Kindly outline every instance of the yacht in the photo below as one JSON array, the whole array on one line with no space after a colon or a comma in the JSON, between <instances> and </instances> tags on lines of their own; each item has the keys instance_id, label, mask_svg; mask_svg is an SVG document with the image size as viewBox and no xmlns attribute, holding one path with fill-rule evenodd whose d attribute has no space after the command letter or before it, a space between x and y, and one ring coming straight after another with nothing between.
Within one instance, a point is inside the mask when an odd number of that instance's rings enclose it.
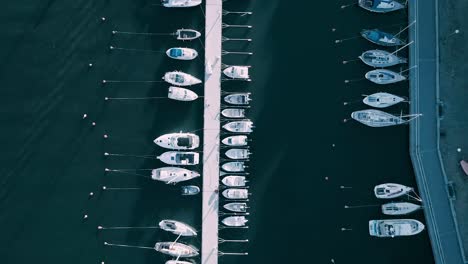
<instances>
[{"instance_id":1,"label":"yacht","mask_svg":"<svg viewBox=\"0 0 468 264\"><path fill-rule=\"evenodd\" d=\"M180 182L187 181L200 176L198 172L176 167L163 167L156 169L152 170L152 179L164 182L167 184L176 184Z\"/></svg>"},{"instance_id":2,"label":"yacht","mask_svg":"<svg viewBox=\"0 0 468 264\"><path fill-rule=\"evenodd\" d=\"M227 189L222 192L222 194L225 198L230 199L235 199L240 200L247 199L248 197L248 191L247 189L231 188L232 189Z\"/></svg>"},{"instance_id":3,"label":"yacht","mask_svg":"<svg viewBox=\"0 0 468 264\"><path fill-rule=\"evenodd\" d=\"M173 8L177 8L194 7L200 5L202 2L202 0L161 0L162 5L165 7Z\"/></svg>"},{"instance_id":4,"label":"yacht","mask_svg":"<svg viewBox=\"0 0 468 264\"><path fill-rule=\"evenodd\" d=\"M201 80L200 80L193 76L189 74L183 72L177 71L173 71L171 72L167 72L162 79L169 83L173 85L180 86L186 86L195 85L201 83Z\"/></svg>"},{"instance_id":5,"label":"yacht","mask_svg":"<svg viewBox=\"0 0 468 264\"><path fill-rule=\"evenodd\" d=\"M179 101L193 101L197 99L198 97L198 95L194 92L188 89L178 87L170 86L168 92L168 98L171 99Z\"/></svg>"},{"instance_id":6,"label":"yacht","mask_svg":"<svg viewBox=\"0 0 468 264\"><path fill-rule=\"evenodd\" d=\"M406 77L396 72L384 69L377 69L368 72L365 74L365 78L372 82L373 82L377 84L389 84L399 82L407 79L406 78Z\"/></svg>"},{"instance_id":7,"label":"yacht","mask_svg":"<svg viewBox=\"0 0 468 264\"><path fill-rule=\"evenodd\" d=\"M242 202L235 202L231 203L228 203L223 206L225 209L234 212L238 212L243 213L247 211L247 204Z\"/></svg>"},{"instance_id":8,"label":"yacht","mask_svg":"<svg viewBox=\"0 0 468 264\"><path fill-rule=\"evenodd\" d=\"M167 151L169 152L165 152L159 156L157 158L163 162L170 165L197 165L199 162L199 153L195 152L191 152L171 151Z\"/></svg>"},{"instance_id":9,"label":"yacht","mask_svg":"<svg viewBox=\"0 0 468 264\"><path fill-rule=\"evenodd\" d=\"M159 227L163 230L167 231L179 236L197 236L197 231L192 227L182 222L173 220L163 220L159 222Z\"/></svg>"},{"instance_id":10,"label":"yacht","mask_svg":"<svg viewBox=\"0 0 468 264\"><path fill-rule=\"evenodd\" d=\"M250 95L250 93L232 93L234 94L230 94L224 97L224 101L230 104L237 105L248 105L251 100Z\"/></svg>"},{"instance_id":11,"label":"yacht","mask_svg":"<svg viewBox=\"0 0 468 264\"><path fill-rule=\"evenodd\" d=\"M233 162L229 162L225 163L222 165L222 169L228 172L243 172L247 166L245 164L243 161L237 161Z\"/></svg>"},{"instance_id":12,"label":"yacht","mask_svg":"<svg viewBox=\"0 0 468 264\"><path fill-rule=\"evenodd\" d=\"M245 216L230 216L223 219L222 222L224 225L232 227L240 227L245 226L245 225L248 221Z\"/></svg>"},{"instance_id":13,"label":"yacht","mask_svg":"<svg viewBox=\"0 0 468 264\"><path fill-rule=\"evenodd\" d=\"M236 147L245 146L248 144L248 139L246 135L238 135L234 136L230 136L223 139L222 142L224 145Z\"/></svg>"},{"instance_id":14,"label":"yacht","mask_svg":"<svg viewBox=\"0 0 468 264\"><path fill-rule=\"evenodd\" d=\"M390 202L392 203L387 203L382 205L381 210L382 208L382 213L386 215L404 215L409 214L421 208L421 206L419 205L407 202Z\"/></svg>"},{"instance_id":15,"label":"yacht","mask_svg":"<svg viewBox=\"0 0 468 264\"><path fill-rule=\"evenodd\" d=\"M372 67L388 67L403 63L407 63L407 59L399 57L387 51L381 50L369 50L364 52L363 52L361 56L359 56L362 62Z\"/></svg>"},{"instance_id":16,"label":"yacht","mask_svg":"<svg viewBox=\"0 0 468 264\"><path fill-rule=\"evenodd\" d=\"M231 66L224 69L223 72L227 77L234 79L240 79L249 80L249 70L250 66Z\"/></svg>"},{"instance_id":17,"label":"yacht","mask_svg":"<svg viewBox=\"0 0 468 264\"><path fill-rule=\"evenodd\" d=\"M192 246L176 242L159 242L155 244L155 250L164 254L179 258L180 257L194 257L199 255L198 249Z\"/></svg>"},{"instance_id":18,"label":"yacht","mask_svg":"<svg viewBox=\"0 0 468 264\"><path fill-rule=\"evenodd\" d=\"M245 118L245 109L235 108L226 108L221 111L221 113L224 117L231 118Z\"/></svg>"},{"instance_id":19,"label":"yacht","mask_svg":"<svg viewBox=\"0 0 468 264\"><path fill-rule=\"evenodd\" d=\"M177 40L184 40L182 41L189 40L193 40L199 38L201 35L202 34L198 31L191 29L179 29L173 34L176 36Z\"/></svg>"},{"instance_id":20,"label":"yacht","mask_svg":"<svg viewBox=\"0 0 468 264\"><path fill-rule=\"evenodd\" d=\"M238 121L230 122L224 125L223 126L224 129L230 132L243 133L251 133L254 126L253 127L253 122L249 120L241 120L243 121Z\"/></svg>"},{"instance_id":21,"label":"yacht","mask_svg":"<svg viewBox=\"0 0 468 264\"><path fill-rule=\"evenodd\" d=\"M363 110L352 112L351 117L357 121L365 125L372 127L384 127L404 124L407 123L418 116L420 115L395 116L391 114L378 110L370 109L366 109L368 110Z\"/></svg>"},{"instance_id":22,"label":"yacht","mask_svg":"<svg viewBox=\"0 0 468 264\"><path fill-rule=\"evenodd\" d=\"M167 56L173 59L180 60L191 60L195 59L198 55L198 53L196 50L189 48L175 47L167 50L166 53Z\"/></svg>"},{"instance_id":23,"label":"yacht","mask_svg":"<svg viewBox=\"0 0 468 264\"><path fill-rule=\"evenodd\" d=\"M181 195L186 196L195 195L199 193L200 192L200 188L197 186L193 185L189 185L187 186L182 186L181 189Z\"/></svg>"},{"instance_id":24,"label":"yacht","mask_svg":"<svg viewBox=\"0 0 468 264\"><path fill-rule=\"evenodd\" d=\"M229 175L231 176L227 176L222 179L222 183L226 186L231 187L245 187L247 182L246 178L245 176Z\"/></svg>"},{"instance_id":25,"label":"yacht","mask_svg":"<svg viewBox=\"0 0 468 264\"><path fill-rule=\"evenodd\" d=\"M371 236L382 237L387 237L408 236L415 235L419 233L424 230L425 226L420 222L416 220L412 219L389 219L385 220L369 220L369 232Z\"/></svg>"},{"instance_id":26,"label":"yacht","mask_svg":"<svg viewBox=\"0 0 468 264\"><path fill-rule=\"evenodd\" d=\"M386 184L381 184L374 187L374 192L376 197L382 199L390 199L399 197L407 194L413 190L413 188L405 186L400 184L390 183L384 183Z\"/></svg>"},{"instance_id":27,"label":"yacht","mask_svg":"<svg viewBox=\"0 0 468 264\"><path fill-rule=\"evenodd\" d=\"M369 11L379 13L385 13L398 10L404 8L405 6L399 2L394 0L359 0L358 2L359 6Z\"/></svg>"},{"instance_id":28,"label":"yacht","mask_svg":"<svg viewBox=\"0 0 468 264\"><path fill-rule=\"evenodd\" d=\"M200 140L198 135L191 133L184 133L180 132L178 133L171 133L160 136L154 140L154 143L161 147L169 149L180 150L188 150L194 149L199 147Z\"/></svg>"},{"instance_id":29,"label":"yacht","mask_svg":"<svg viewBox=\"0 0 468 264\"><path fill-rule=\"evenodd\" d=\"M361 36L368 40L369 41L375 44L383 46L398 46L403 45L406 43L394 35L389 33L387 33L377 29L372 29L370 30L365 30L361 31Z\"/></svg>"},{"instance_id":30,"label":"yacht","mask_svg":"<svg viewBox=\"0 0 468 264\"><path fill-rule=\"evenodd\" d=\"M249 150L247 149L240 149L236 148L234 149L230 149L225 152L225 154L228 158L233 159L248 159L250 154L251 154Z\"/></svg>"},{"instance_id":31,"label":"yacht","mask_svg":"<svg viewBox=\"0 0 468 264\"><path fill-rule=\"evenodd\" d=\"M405 101L405 99L401 97L389 93L383 92L379 92L367 96L363 99L363 103L370 106L378 108L385 108L399 103Z\"/></svg>"}]
</instances>

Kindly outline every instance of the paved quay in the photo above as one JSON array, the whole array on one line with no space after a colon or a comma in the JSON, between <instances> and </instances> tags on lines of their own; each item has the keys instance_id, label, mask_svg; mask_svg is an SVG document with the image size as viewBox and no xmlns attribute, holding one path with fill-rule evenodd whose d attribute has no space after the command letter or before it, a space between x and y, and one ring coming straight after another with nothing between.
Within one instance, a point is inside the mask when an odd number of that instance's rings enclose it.
<instances>
[{"instance_id":1,"label":"paved quay","mask_svg":"<svg viewBox=\"0 0 468 264\"><path fill-rule=\"evenodd\" d=\"M410 41L414 41L415 45L410 45L410 67L417 66L410 73L410 96L411 100L410 109L411 114L420 114L424 115L410 123L410 153L420 194L423 200L426 225L431 241L436 264L460 264L465 262L457 226L452 213L452 206L447 187L447 179L441 161L439 147L439 114L438 103L439 99L438 74L439 67L438 56L438 17L437 0L427 0L423 2L415 0L409 0L409 24L416 19L416 24L409 29Z\"/></svg>"},{"instance_id":2,"label":"paved quay","mask_svg":"<svg viewBox=\"0 0 468 264\"><path fill-rule=\"evenodd\" d=\"M219 186L220 136L220 120L219 120L221 104L221 72L222 14L222 0L206 0L205 46L205 70L204 101L203 166L202 230L201 264L218 264L218 234Z\"/></svg>"}]
</instances>

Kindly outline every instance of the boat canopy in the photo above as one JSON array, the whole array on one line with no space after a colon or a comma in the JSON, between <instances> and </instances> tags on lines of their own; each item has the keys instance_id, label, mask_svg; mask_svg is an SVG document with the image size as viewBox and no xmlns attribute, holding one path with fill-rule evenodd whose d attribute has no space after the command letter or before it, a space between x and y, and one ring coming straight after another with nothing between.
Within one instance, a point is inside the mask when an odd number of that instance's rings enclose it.
<instances>
[{"instance_id":1,"label":"boat canopy","mask_svg":"<svg viewBox=\"0 0 468 264\"><path fill-rule=\"evenodd\" d=\"M183 53L181 49L179 48L174 48L170 50L170 56L175 57L179 57L183 55Z\"/></svg>"}]
</instances>

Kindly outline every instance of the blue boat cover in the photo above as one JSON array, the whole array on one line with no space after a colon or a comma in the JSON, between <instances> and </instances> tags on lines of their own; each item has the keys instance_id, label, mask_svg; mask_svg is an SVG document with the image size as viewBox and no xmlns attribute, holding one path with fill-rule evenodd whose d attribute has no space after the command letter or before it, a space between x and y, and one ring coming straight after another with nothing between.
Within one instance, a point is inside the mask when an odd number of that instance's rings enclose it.
<instances>
[{"instance_id":1,"label":"blue boat cover","mask_svg":"<svg viewBox=\"0 0 468 264\"><path fill-rule=\"evenodd\" d=\"M174 57L178 57L182 56L182 50L180 49L174 48L170 50L170 56Z\"/></svg>"}]
</instances>

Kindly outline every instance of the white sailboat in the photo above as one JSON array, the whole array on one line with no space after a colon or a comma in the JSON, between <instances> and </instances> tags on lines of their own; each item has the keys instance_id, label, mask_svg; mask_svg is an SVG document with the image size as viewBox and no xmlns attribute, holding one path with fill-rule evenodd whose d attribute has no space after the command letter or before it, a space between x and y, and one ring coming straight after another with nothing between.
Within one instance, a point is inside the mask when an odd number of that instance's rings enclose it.
<instances>
[{"instance_id":1,"label":"white sailboat","mask_svg":"<svg viewBox=\"0 0 468 264\"><path fill-rule=\"evenodd\" d=\"M247 189L231 188L223 191L222 194L225 198L230 199L234 199L234 200L238 199L240 200L249 198L248 197L248 191Z\"/></svg>"},{"instance_id":2,"label":"white sailboat","mask_svg":"<svg viewBox=\"0 0 468 264\"><path fill-rule=\"evenodd\" d=\"M364 63L372 67L388 67L403 63L407 63L407 59L406 58L402 58L395 55L394 54L384 50L369 50L364 52L363 52L359 57L363 63Z\"/></svg>"},{"instance_id":3,"label":"white sailboat","mask_svg":"<svg viewBox=\"0 0 468 264\"><path fill-rule=\"evenodd\" d=\"M224 125L223 126L224 129L230 132L243 133L250 133L253 131L254 125L253 127L253 122L249 120L241 120L243 121L238 121L230 122Z\"/></svg>"},{"instance_id":4,"label":"white sailboat","mask_svg":"<svg viewBox=\"0 0 468 264\"><path fill-rule=\"evenodd\" d=\"M382 69L378 69L367 72L365 75L365 78L372 82L376 83L377 84L389 84L399 82L407 79L406 78L406 77L396 72L390 70Z\"/></svg>"},{"instance_id":5,"label":"white sailboat","mask_svg":"<svg viewBox=\"0 0 468 264\"><path fill-rule=\"evenodd\" d=\"M229 162L225 163L222 165L222 169L228 172L243 172L247 166L245 164L243 161L237 161L233 162Z\"/></svg>"},{"instance_id":6,"label":"white sailboat","mask_svg":"<svg viewBox=\"0 0 468 264\"><path fill-rule=\"evenodd\" d=\"M181 41L189 40L193 40L199 38L201 35L202 34L198 31L191 29L179 29L173 34L176 36L177 40L183 40Z\"/></svg>"},{"instance_id":7,"label":"white sailboat","mask_svg":"<svg viewBox=\"0 0 468 264\"><path fill-rule=\"evenodd\" d=\"M228 158L233 159L248 159L250 154L251 154L249 150L247 149L243 149L233 148L235 149L230 149L225 152L225 154Z\"/></svg>"},{"instance_id":8,"label":"white sailboat","mask_svg":"<svg viewBox=\"0 0 468 264\"><path fill-rule=\"evenodd\" d=\"M409 214L421 208L421 206L419 205L407 202L390 202L392 203L387 203L382 205L381 210L382 208L382 213L386 215L404 215Z\"/></svg>"},{"instance_id":9,"label":"white sailboat","mask_svg":"<svg viewBox=\"0 0 468 264\"><path fill-rule=\"evenodd\" d=\"M231 187L245 187L247 182L246 178L245 176L229 175L231 176L227 176L222 179L222 183L226 186Z\"/></svg>"},{"instance_id":10,"label":"white sailboat","mask_svg":"<svg viewBox=\"0 0 468 264\"><path fill-rule=\"evenodd\" d=\"M193 101L197 99L198 97L198 95L194 92L188 89L183 88L179 87L170 86L168 92L168 98L171 99L179 101Z\"/></svg>"},{"instance_id":11,"label":"white sailboat","mask_svg":"<svg viewBox=\"0 0 468 264\"><path fill-rule=\"evenodd\" d=\"M415 235L423 231L426 227L421 222L413 219L388 219L384 220L369 220L369 232L371 236L382 237L387 237L408 236Z\"/></svg>"},{"instance_id":12,"label":"white sailboat","mask_svg":"<svg viewBox=\"0 0 468 264\"><path fill-rule=\"evenodd\" d=\"M166 264L194 264L193 262L180 260L169 260L164 263Z\"/></svg>"},{"instance_id":13,"label":"white sailboat","mask_svg":"<svg viewBox=\"0 0 468 264\"><path fill-rule=\"evenodd\" d=\"M202 2L202 0L161 0L161 2L164 7L175 8L179 8L194 7L200 5Z\"/></svg>"},{"instance_id":14,"label":"white sailboat","mask_svg":"<svg viewBox=\"0 0 468 264\"><path fill-rule=\"evenodd\" d=\"M179 47L175 47L167 50L166 53L167 56L173 59L180 60L191 60L195 59L198 55L198 53L195 49Z\"/></svg>"},{"instance_id":15,"label":"white sailboat","mask_svg":"<svg viewBox=\"0 0 468 264\"><path fill-rule=\"evenodd\" d=\"M412 188L404 185L392 183L383 183L385 184L381 184L374 187L374 193L377 198L382 199L390 199L399 197L407 194L414 190Z\"/></svg>"},{"instance_id":16,"label":"white sailboat","mask_svg":"<svg viewBox=\"0 0 468 264\"><path fill-rule=\"evenodd\" d=\"M152 179L164 182L167 184L176 184L180 182L187 181L200 176L198 172L182 168L174 167L164 167L152 170Z\"/></svg>"},{"instance_id":17,"label":"white sailboat","mask_svg":"<svg viewBox=\"0 0 468 264\"><path fill-rule=\"evenodd\" d=\"M248 139L246 135L238 135L234 136L230 136L223 139L222 142L224 145L236 147L245 146L248 144Z\"/></svg>"},{"instance_id":18,"label":"white sailboat","mask_svg":"<svg viewBox=\"0 0 468 264\"><path fill-rule=\"evenodd\" d=\"M154 143L161 147L169 149L180 150L185 150L198 148L200 143L199 136L195 134L191 133L184 133L180 132L178 133L170 133L162 135L155 139Z\"/></svg>"},{"instance_id":19,"label":"white sailboat","mask_svg":"<svg viewBox=\"0 0 468 264\"><path fill-rule=\"evenodd\" d=\"M159 156L157 158L163 162L170 165L197 165L199 162L199 153L195 152L191 152L171 151L167 151L169 152L165 152Z\"/></svg>"},{"instance_id":20,"label":"white sailboat","mask_svg":"<svg viewBox=\"0 0 468 264\"><path fill-rule=\"evenodd\" d=\"M401 97L388 93L383 92L379 92L367 96L363 99L363 103L370 106L378 108L383 108L391 106L399 103L405 101L405 99Z\"/></svg>"},{"instance_id":21,"label":"white sailboat","mask_svg":"<svg viewBox=\"0 0 468 264\"><path fill-rule=\"evenodd\" d=\"M181 243L175 242L159 242L155 244L155 250L164 254L179 258L180 257L194 257L199 255L198 249L190 245L186 245Z\"/></svg>"},{"instance_id":22,"label":"white sailboat","mask_svg":"<svg viewBox=\"0 0 468 264\"><path fill-rule=\"evenodd\" d=\"M242 213L247 211L247 204L243 202L235 202L231 203L228 203L223 206L225 209L234 212L240 212Z\"/></svg>"},{"instance_id":23,"label":"white sailboat","mask_svg":"<svg viewBox=\"0 0 468 264\"><path fill-rule=\"evenodd\" d=\"M397 116L378 110L372 109L363 110L357 111L351 113L351 117L355 120L365 125L372 127L383 127L399 125L405 124L416 118L420 116L420 114L412 115L405 115Z\"/></svg>"},{"instance_id":24,"label":"white sailboat","mask_svg":"<svg viewBox=\"0 0 468 264\"><path fill-rule=\"evenodd\" d=\"M173 85L180 86L187 86L199 84L201 83L201 80L189 74L183 72L177 71L171 71L173 72L168 72L161 78L164 80L169 83Z\"/></svg>"},{"instance_id":25,"label":"white sailboat","mask_svg":"<svg viewBox=\"0 0 468 264\"><path fill-rule=\"evenodd\" d=\"M249 80L249 70L250 66L230 66L223 70L223 73L228 77L234 79L240 79Z\"/></svg>"},{"instance_id":26,"label":"white sailboat","mask_svg":"<svg viewBox=\"0 0 468 264\"><path fill-rule=\"evenodd\" d=\"M159 222L159 227L163 230L167 231L179 236L197 236L197 232L194 228L189 225L179 221L167 219Z\"/></svg>"},{"instance_id":27,"label":"white sailboat","mask_svg":"<svg viewBox=\"0 0 468 264\"><path fill-rule=\"evenodd\" d=\"M245 109L237 108L226 108L221 111L221 113L224 117L231 118L245 118Z\"/></svg>"},{"instance_id":28,"label":"white sailboat","mask_svg":"<svg viewBox=\"0 0 468 264\"><path fill-rule=\"evenodd\" d=\"M230 216L223 219L222 222L224 225L232 227L238 227L245 226L245 225L248 221L245 216Z\"/></svg>"}]
</instances>

